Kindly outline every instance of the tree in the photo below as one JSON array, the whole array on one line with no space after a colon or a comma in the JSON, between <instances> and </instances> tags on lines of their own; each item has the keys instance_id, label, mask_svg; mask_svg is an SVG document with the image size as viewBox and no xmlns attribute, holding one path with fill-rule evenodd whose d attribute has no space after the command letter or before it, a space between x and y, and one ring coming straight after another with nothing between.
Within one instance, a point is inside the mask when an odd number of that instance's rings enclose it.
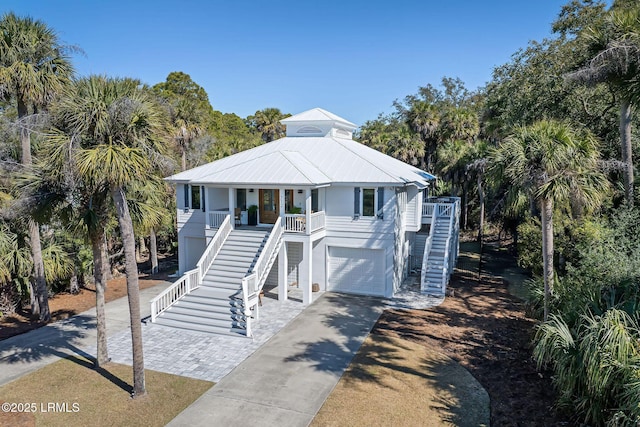
<instances>
[{"instance_id":1,"label":"tree","mask_svg":"<svg viewBox=\"0 0 640 427\"><path fill-rule=\"evenodd\" d=\"M128 79L113 79L100 76L92 76L78 81L60 103L58 108L62 118L72 128L74 157L80 175L93 187L106 186L114 203L124 250L132 339L134 380L133 397L145 395L144 365L141 330L138 276L135 253L135 242L132 219L127 201L127 191L134 181L142 181L153 172L154 161L162 150L161 136L162 128L161 113L148 94L139 88L139 82Z\"/></svg>"},{"instance_id":2,"label":"tree","mask_svg":"<svg viewBox=\"0 0 640 427\"><path fill-rule=\"evenodd\" d=\"M631 126L632 104L640 101L640 83L637 76L640 72L640 7L636 3L631 6L615 1L613 6L602 21L585 29L580 34L594 55L582 68L567 75L569 79L592 85L599 83L608 83L613 89L619 100L619 127L622 156L622 161L624 165L624 181L626 201L629 205L633 205L634 199L633 191L634 181L634 175L632 153Z\"/></svg>"},{"instance_id":3,"label":"tree","mask_svg":"<svg viewBox=\"0 0 640 427\"><path fill-rule=\"evenodd\" d=\"M248 125L260 134L263 141L268 143L285 135L286 126L279 121L290 116L290 114L284 114L277 108L264 108L266 109L256 111L256 113L252 116L247 117L247 121Z\"/></svg>"},{"instance_id":4,"label":"tree","mask_svg":"<svg viewBox=\"0 0 640 427\"><path fill-rule=\"evenodd\" d=\"M593 209L598 205L604 192L608 187L608 183L603 175L597 168L599 154L595 138L588 131L577 131L565 123L549 120L544 120L529 126L519 127L492 152L492 163L500 169L505 180L532 196L540 205L541 213L544 291L544 320L548 319L548 304L554 278L553 258L554 254L553 229L553 219L554 203L571 200L586 209Z\"/></svg>"},{"instance_id":5,"label":"tree","mask_svg":"<svg viewBox=\"0 0 640 427\"><path fill-rule=\"evenodd\" d=\"M34 114L45 107L69 82L73 74L73 70L67 54L69 48L62 45L54 31L41 21L19 17L12 13L7 13L0 20L0 98L9 99L16 103L19 123L23 165L28 168L32 165L30 126L29 114ZM32 314L37 316L40 321L50 321L47 289L41 245L39 225L35 220L29 220L29 240L34 266L32 292Z\"/></svg>"}]
</instances>

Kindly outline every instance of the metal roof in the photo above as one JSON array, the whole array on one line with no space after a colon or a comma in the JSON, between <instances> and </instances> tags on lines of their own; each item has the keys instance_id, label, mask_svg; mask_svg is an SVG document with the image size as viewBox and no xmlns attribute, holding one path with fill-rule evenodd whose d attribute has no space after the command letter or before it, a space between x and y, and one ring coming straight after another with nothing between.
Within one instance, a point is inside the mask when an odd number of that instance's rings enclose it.
<instances>
[{"instance_id":1,"label":"metal roof","mask_svg":"<svg viewBox=\"0 0 640 427\"><path fill-rule=\"evenodd\" d=\"M271 186L289 185L294 186L314 186L338 184L371 184L391 186L400 186L410 183L423 187L436 177L422 170L386 155L351 139L328 136L309 136L307 137L286 137L168 177L168 181L179 183L190 183L196 185L216 184L242 186L256 185ZM322 120L339 121L349 124L346 120L320 109L314 109L287 119L296 118L295 122L312 124Z\"/></svg>"}]
</instances>

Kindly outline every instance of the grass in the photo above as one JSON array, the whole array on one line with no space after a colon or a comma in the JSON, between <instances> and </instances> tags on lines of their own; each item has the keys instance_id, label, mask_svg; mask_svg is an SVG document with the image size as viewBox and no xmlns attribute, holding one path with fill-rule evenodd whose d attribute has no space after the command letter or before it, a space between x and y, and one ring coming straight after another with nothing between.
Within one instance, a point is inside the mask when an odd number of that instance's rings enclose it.
<instances>
[{"instance_id":1,"label":"grass","mask_svg":"<svg viewBox=\"0 0 640 427\"><path fill-rule=\"evenodd\" d=\"M393 337L371 334L365 341L345 373L312 422L311 426L386 426L390 425L467 426L489 425L489 397L480 384L463 368L445 355L408 340Z\"/></svg>"},{"instance_id":2,"label":"grass","mask_svg":"<svg viewBox=\"0 0 640 427\"><path fill-rule=\"evenodd\" d=\"M0 388L0 402L36 403L36 413L22 414L15 414L0 412L0 425L25 426L37 425L58 426L84 425L89 426L163 426L188 406L213 385L213 383L154 371L146 370L146 384L148 395L135 399L130 398L132 379L132 367L111 363L98 370L92 369L91 361L74 357L58 361L8 384ZM63 412L47 411L48 402L58 403Z\"/></svg>"}]
</instances>

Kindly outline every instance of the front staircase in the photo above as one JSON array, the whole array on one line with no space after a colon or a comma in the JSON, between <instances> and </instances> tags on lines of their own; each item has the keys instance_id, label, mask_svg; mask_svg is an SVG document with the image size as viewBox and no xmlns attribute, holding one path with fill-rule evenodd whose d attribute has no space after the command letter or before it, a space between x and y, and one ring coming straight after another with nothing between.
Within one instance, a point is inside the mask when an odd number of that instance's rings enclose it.
<instances>
[{"instance_id":1,"label":"front staircase","mask_svg":"<svg viewBox=\"0 0 640 427\"><path fill-rule=\"evenodd\" d=\"M202 278L200 286L181 298L158 316L155 322L161 325L190 330L220 334L233 335L248 335L248 316L244 304L242 292L242 281L248 274L252 273L256 262L260 256L270 234L267 230L257 228L251 229L231 230L206 273Z\"/></svg>"},{"instance_id":2,"label":"front staircase","mask_svg":"<svg viewBox=\"0 0 640 427\"><path fill-rule=\"evenodd\" d=\"M446 205L436 205L433 210L430 226L429 235L426 240L421 273L421 293L437 296L444 296L451 275L458 255L459 223L459 202Z\"/></svg>"}]
</instances>

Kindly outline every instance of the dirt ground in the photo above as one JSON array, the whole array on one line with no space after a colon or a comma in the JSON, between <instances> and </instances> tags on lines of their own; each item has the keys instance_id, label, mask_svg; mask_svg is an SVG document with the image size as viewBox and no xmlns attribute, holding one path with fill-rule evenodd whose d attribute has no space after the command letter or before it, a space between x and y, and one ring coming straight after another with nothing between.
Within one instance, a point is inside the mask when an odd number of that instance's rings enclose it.
<instances>
[{"instance_id":1,"label":"dirt ground","mask_svg":"<svg viewBox=\"0 0 640 427\"><path fill-rule=\"evenodd\" d=\"M447 297L441 306L427 310L391 310L384 313L374 328L373 333L399 337L421 343L429 348L437 348L467 369L482 385L489 394L491 402L491 426L547 426L570 425L567 419L555 413L552 408L555 396L550 376L546 373L539 373L531 356L531 342L535 321L526 317L524 303L508 292L508 282L492 275L490 271L501 271L505 265L514 265L515 260L504 251L499 251L486 245L480 278L477 267L464 270L465 259L461 257L458 267L462 266L452 278L449 289L454 294Z\"/></svg>"},{"instance_id":2,"label":"dirt ground","mask_svg":"<svg viewBox=\"0 0 640 427\"><path fill-rule=\"evenodd\" d=\"M81 288L79 293L74 295L69 293L60 293L55 295L49 299L49 304L53 322L67 318L95 307L95 288L91 285ZM0 340L2 340L38 328L44 324L30 319L28 306L20 312L13 315L5 316L0 318ZM127 295L126 286L126 277L122 276L108 281L105 296L107 302L114 300ZM139 275L139 285L140 289L144 289L168 280L167 273L162 273L151 276L144 274Z\"/></svg>"}]
</instances>

